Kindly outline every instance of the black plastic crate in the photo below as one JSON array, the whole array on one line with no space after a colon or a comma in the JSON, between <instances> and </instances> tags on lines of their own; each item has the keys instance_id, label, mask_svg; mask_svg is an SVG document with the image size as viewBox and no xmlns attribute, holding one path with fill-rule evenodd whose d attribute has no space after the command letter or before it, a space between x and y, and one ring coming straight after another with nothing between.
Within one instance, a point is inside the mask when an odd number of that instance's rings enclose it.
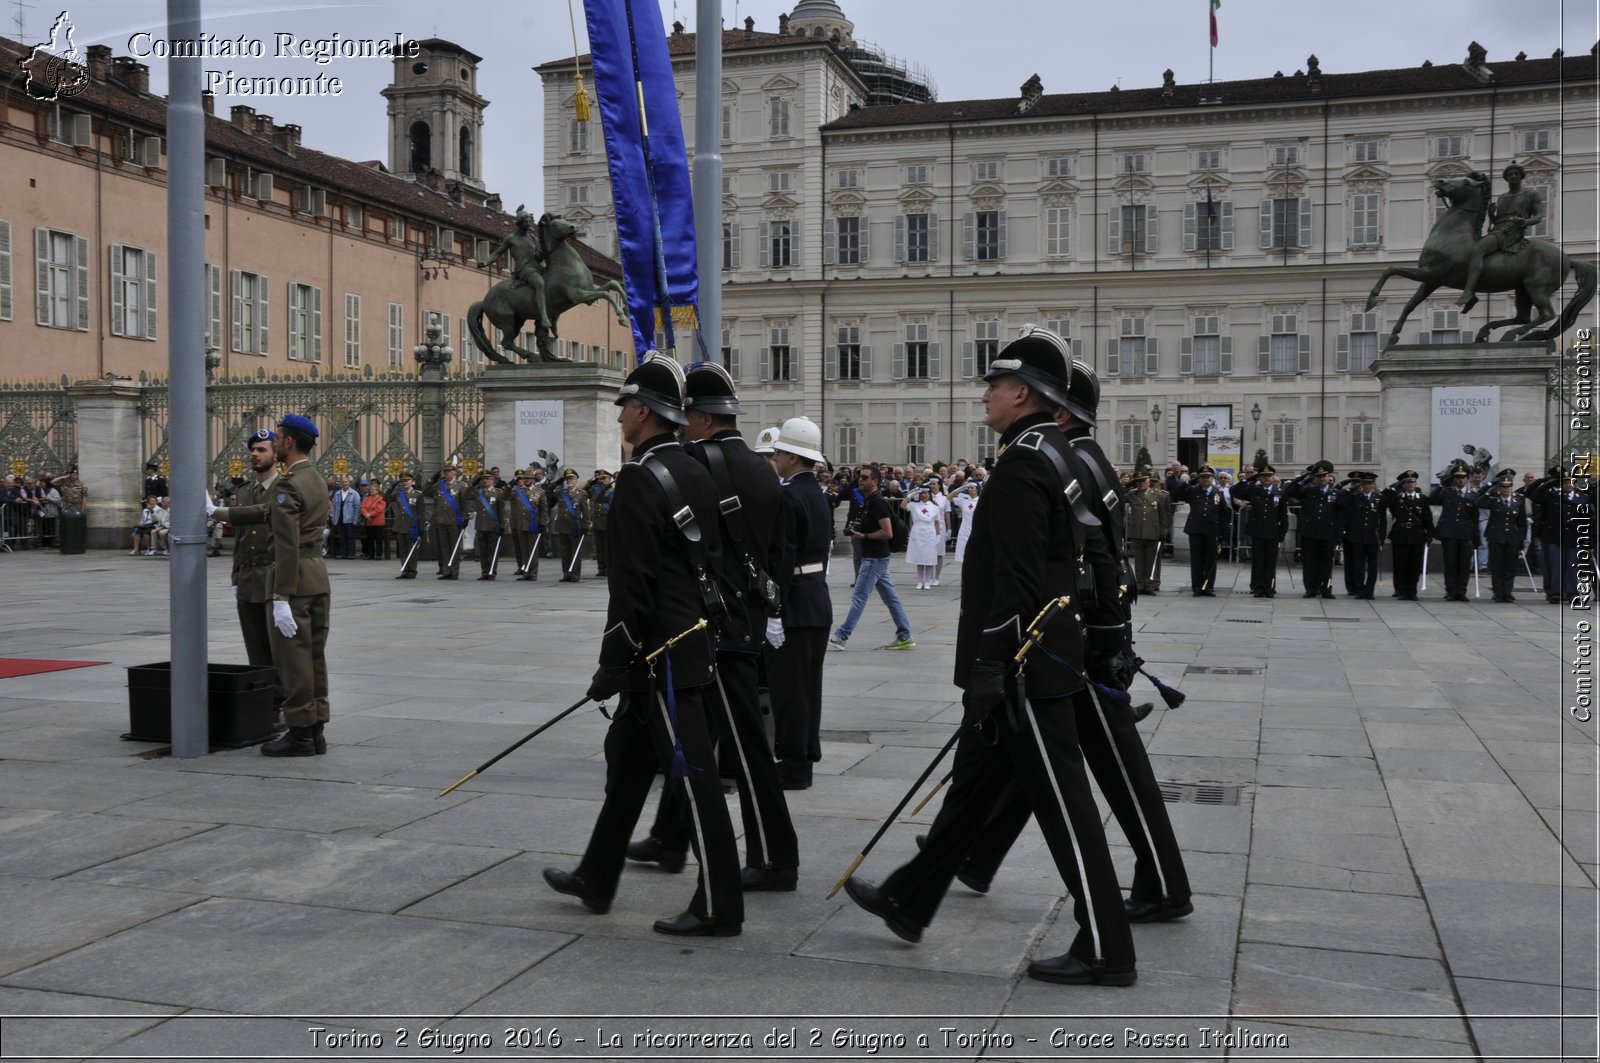
<instances>
[{"instance_id":1,"label":"black plastic crate","mask_svg":"<svg viewBox=\"0 0 1600 1063\"><path fill-rule=\"evenodd\" d=\"M209 663L208 670L209 744L215 746L238 748L258 744L272 737L276 672L268 666ZM155 742L171 742L171 678L170 661L128 668L129 732L122 737L132 740Z\"/></svg>"}]
</instances>

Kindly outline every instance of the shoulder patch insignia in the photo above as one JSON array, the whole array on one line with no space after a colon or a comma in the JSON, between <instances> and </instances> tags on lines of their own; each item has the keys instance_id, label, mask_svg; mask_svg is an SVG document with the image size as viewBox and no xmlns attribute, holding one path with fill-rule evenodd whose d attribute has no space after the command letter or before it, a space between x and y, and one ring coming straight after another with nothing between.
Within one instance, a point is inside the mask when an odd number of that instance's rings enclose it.
<instances>
[{"instance_id":1,"label":"shoulder patch insignia","mask_svg":"<svg viewBox=\"0 0 1600 1063\"><path fill-rule=\"evenodd\" d=\"M286 503L287 499L287 496L285 492L279 492L276 497L277 503L281 505Z\"/></svg>"}]
</instances>

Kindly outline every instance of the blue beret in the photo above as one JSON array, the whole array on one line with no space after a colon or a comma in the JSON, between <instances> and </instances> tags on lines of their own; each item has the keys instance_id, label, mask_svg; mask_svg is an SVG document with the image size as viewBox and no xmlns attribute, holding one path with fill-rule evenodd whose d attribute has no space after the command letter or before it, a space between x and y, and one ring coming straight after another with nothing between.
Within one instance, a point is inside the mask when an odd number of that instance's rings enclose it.
<instances>
[{"instance_id":1,"label":"blue beret","mask_svg":"<svg viewBox=\"0 0 1600 1063\"><path fill-rule=\"evenodd\" d=\"M297 430L316 439L319 435L317 427L311 419L299 414L285 414L277 424L281 427Z\"/></svg>"},{"instance_id":2,"label":"blue beret","mask_svg":"<svg viewBox=\"0 0 1600 1063\"><path fill-rule=\"evenodd\" d=\"M272 429L264 428L256 431L250 437L250 443L268 441L272 441L276 439L276 434Z\"/></svg>"}]
</instances>

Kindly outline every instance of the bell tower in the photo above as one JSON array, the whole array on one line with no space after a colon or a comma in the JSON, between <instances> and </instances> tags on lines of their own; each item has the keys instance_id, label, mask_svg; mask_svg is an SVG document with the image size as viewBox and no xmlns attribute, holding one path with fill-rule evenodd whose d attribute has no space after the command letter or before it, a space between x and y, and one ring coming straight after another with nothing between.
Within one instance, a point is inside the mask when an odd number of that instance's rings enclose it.
<instances>
[{"instance_id":1,"label":"bell tower","mask_svg":"<svg viewBox=\"0 0 1600 1063\"><path fill-rule=\"evenodd\" d=\"M448 41L436 38L419 41L417 57L396 57L392 83L381 91L388 102L389 136L388 166L394 174L416 177L432 173L480 192L485 190L482 172L482 141L483 111L489 102L477 93L477 66L482 58Z\"/></svg>"}]
</instances>

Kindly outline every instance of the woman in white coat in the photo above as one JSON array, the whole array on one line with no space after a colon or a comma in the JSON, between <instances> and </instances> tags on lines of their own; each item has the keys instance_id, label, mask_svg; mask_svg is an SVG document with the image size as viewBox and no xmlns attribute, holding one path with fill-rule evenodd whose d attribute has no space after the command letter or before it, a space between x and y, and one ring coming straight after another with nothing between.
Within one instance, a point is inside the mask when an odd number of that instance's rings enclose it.
<instances>
[{"instance_id":1,"label":"woman in white coat","mask_svg":"<svg viewBox=\"0 0 1600 1063\"><path fill-rule=\"evenodd\" d=\"M964 562L964 555L971 532L974 511L978 503L978 484L968 483L959 488L951 501L953 506L962 515L955 545L955 558L958 563Z\"/></svg>"},{"instance_id":2,"label":"woman in white coat","mask_svg":"<svg viewBox=\"0 0 1600 1063\"><path fill-rule=\"evenodd\" d=\"M910 519L906 551L906 561L917 567L918 579L917 590L927 589L932 585L943 541L943 525L940 507L931 498L931 492L926 486L914 488L911 497L904 505Z\"/></svg>"}]
</instances>

